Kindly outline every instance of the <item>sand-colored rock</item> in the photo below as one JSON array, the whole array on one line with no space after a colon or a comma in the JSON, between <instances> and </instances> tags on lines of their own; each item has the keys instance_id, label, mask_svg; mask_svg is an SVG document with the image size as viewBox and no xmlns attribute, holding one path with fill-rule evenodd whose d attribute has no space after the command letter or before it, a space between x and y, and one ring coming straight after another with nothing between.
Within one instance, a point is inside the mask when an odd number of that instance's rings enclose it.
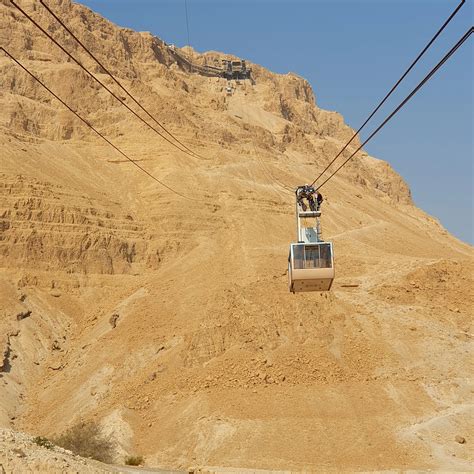
<instances>
[{"instance_id":1,"label":"sand-colored rock","mask_svg":"<svg viewBox=\"0 0 474 474\"><path fill-rule=\"evenodd\" d=\"M66 450L56 446L49 448L40 446L34 442L34 438L25 434L6 429L0 428L0 473L35 473L42 472L54 474L61 474L67 472L78 472L86 474L100 474L108 472L114 472L106 465L93 461L81 458Z\"/></svg>"},{"instance_id":2,"label":"sand-colored rock","mask_svg":"<svg viewBox=\"0 0 474 474\"><path fill-rule=\"evenodd\" d=\"M253 64L256 84L244 83L229 98L224 80L192 74L176 61L163 41L150 35L116 27L88 9L67 0L48 1L78 35L173 133L204 158L194 158L177 151L142 125L4 1L0 0L0 42L92 123L145 168L190 198L184 199L159 186L97 138L8 59L0 56L0 426L51 437L80 420L97 420L116 438L122 453L144 455L147 465L172 468L213 467L304 471L338 471L408 469L470 470L474 461L469 440L474 439L472 375L473 251L413 204L406 183L384 162L362 152L324 188L323 234L335 244L337 277L331 293L290 295L286 286L287 244L294 239L293 194L287 189L314 179L352 132L339 114L318 109L308 82L294 74L278 75ZM109 85L113 84L34 1L18 2ZM203 65L220 53L194 54ZM462 445L454 440L460 433L468 441Z\"/></svg>"}]
</instances>

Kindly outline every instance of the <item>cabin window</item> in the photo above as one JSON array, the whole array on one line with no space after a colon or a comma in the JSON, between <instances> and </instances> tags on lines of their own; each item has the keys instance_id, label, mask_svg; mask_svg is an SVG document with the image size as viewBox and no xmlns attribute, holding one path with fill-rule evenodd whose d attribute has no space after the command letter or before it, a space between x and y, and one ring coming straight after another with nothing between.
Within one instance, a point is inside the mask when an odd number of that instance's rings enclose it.
<instances>
[{"instance_id":1,"label":"cabin window","mask_svg":"<svg viewBox=\"0 0 474 474\"><path fill-rule=\"evenodd\" d=\"M326 243L318 246L320 251L320 268L331 268L332 264L331 245Z\"/></svg>"},{"instance_id":2,"label":"cabin window","mask_svg":"<svg viewBox=\"0 0 474 474\"><path fill-rule=\"evenodd\" d=\"M305 268L304 261L304 254L305 254L303 245L298 245L293 247L293 256L294 268L297 269L303 269Z\"/></svg>"},{"instance_id":3,"label":"cabin window","mask_svg":"<svg viewBox=\"0 0 474 474\"><path fill-rule=\"evenodd\" d=\"M331 245L328 243L323 243L316 245L297 245L293 247L293 264L295 269L307 269L328 268L332 267Z\"/></svg>"}]
</instances>

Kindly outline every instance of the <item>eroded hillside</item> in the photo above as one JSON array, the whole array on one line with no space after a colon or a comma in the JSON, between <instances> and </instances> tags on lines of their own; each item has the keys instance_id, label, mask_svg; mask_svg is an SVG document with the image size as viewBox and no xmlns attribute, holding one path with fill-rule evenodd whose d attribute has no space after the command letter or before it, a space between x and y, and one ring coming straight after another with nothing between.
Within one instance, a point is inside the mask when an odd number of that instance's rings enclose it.
<instances>
[{"instance_id":1,"label":"eroded hillside","mask_svg":"<svg viewBox=\"0 0 474 474\"><path fill-rule=\"evenodd\" d=\"M119 28L84 7L66 0L49 0L49 4L86 44L161 122L201 157L184 155L152 132L96 83L5 0L0 0L0 43L128 155L186 199L158 185L104 143L8 58L0 55L0 425L50 437L80 420L97 420L119 442L118 455L140 453L150 465L167 467L210 466L296 470L469 469L473 460L472 349L473 270L472 249L447 233L438 223L413 205L407 185L387 164L362 152L324 188L323 235L335 243L337 277L331 293L291 295L287 289L286 262L289 242L294 239L293 194L287 189L314 179L352 133L339 114L318 109L309 83L294 74L278 75L252 63L255 82L237 85L232 96L226 96L226 80L189 73L160 38ZM35 0L18 0L19 4L110 88L122 93ZM221 55L185 51L203 65ZM456 443L455 435L462 435L468 443Z\"/></svg>"}]
</instances>

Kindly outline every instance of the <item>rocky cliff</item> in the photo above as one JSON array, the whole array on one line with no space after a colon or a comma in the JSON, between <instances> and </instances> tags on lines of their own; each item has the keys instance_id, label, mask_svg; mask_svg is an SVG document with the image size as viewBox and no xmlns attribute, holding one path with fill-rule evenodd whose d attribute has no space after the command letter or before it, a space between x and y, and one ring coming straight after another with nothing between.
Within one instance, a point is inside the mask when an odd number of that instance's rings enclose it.
<instances>
[{"instance_id":1,"label":"rocky cliff","mask_svg":"<svg viewBox=\"0 0 474 474\"><path fill-rule=\"evenodd\" d=\"M81 39L169 130L201 156L191 157L176 150L142 124L23 17L7 0L0 0L0 43L135 161L186 198L161 187L108 146L4 55L0 57L0 422L3 426L46 436L58 434L79 420L97 420L118 442L118 459L125 453L144 455L148 464L166 467L212 466L302 470L467 469L473 459L468 444L455 443L456 434L474 440L470 397L472 368L472 248L453 238L434 220L413 205L407 185L388 164L362 152L324 188L323 235L335 243L337 277L331 293L290 295L285 284L288 243L294 239L293 186L313 180L353 132L338 113L320 110L308 82L294 74L278 75L252 63L255 82L236 85L232 96L226 96L226 81L190 73L160 38L117 27L81 5L65 0L47 2ZM19 0L19 4L117 94L124 95L35 0ZM221 53L191 54L201 64L212 63Z\"/></svg>"}]
</instances>

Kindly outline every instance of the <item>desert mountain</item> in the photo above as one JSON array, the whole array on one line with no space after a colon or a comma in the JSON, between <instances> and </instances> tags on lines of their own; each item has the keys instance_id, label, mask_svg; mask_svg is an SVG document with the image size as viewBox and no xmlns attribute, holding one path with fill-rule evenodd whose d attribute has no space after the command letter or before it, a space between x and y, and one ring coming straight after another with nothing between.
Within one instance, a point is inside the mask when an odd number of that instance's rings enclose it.
<instances>
[{"instance_id":1,"label":"desert mountain","mask_svg":"<svg viewBox=\"0 0 474 474\"><path fill-rule=\"evenodd\" d=\"M225 80L191 72L165 42L152 35L118 27L83 6L67 0L51 0L47 2L87 46L165 126L200 157L185 155L155 134L96 83L6 0L0 0L0 43L119 148L181 196L153 181L101 140L4 54L0 54L0 426L51 438L79 421L95 420L118 442L118 459L127 453L143 455L148 465L175 468L197 466L324 471L406 469L472 469L474 436L472 365L473 251L413 204L407 184L388 164L362 152L324 187L323 236L335 244L336 280L330 293L289 294L286 275L288 244L295 239L293 187L312 181L353 133L338 113L320 110L310 85L296 74L279 75L251 63L255 84L245 80L228 97ZM121 98L123 94L36 0L17 0L28 13ZM180 51L201 66L229 56L214 52L200 54L188 48ZM124 102L141 113L127 97Z\"/></svg>"}]
</instances>

